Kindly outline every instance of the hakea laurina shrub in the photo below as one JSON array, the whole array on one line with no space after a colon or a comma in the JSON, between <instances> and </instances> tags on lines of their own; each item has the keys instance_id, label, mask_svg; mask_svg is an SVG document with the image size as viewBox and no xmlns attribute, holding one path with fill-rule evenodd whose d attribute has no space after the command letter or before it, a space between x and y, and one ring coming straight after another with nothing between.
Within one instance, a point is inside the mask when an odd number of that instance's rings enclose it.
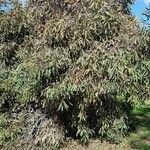
<instances>
[{"instance_id":1,"label":"hakea laurina shrub","mask_svg":"<svg viewBox=\"0 0 150 150\"><path fill-rule=\"evenodd\" d=\"M143 33L135 19L130 13L129 5L134 1L95 0L30 0L24 8L16 1L11 3L10 11L0 13L0 59L1 63L0 86L1 99L0 104L0 110L2 115L14 113L18 114L30 107L35 111L39 110L48 117L56 116L60 123L59 123L65 130L66 136L72 136L80 139L81 142L86 143L90 138L95 137L105 138L111 141L116 141L128 133L130 129L130 119L129 114L132 107L141 103L150 96L150 89L149 82L150 72L149 67L150 63L149 58L149 36Z\"/></svg>"}]
</instances>

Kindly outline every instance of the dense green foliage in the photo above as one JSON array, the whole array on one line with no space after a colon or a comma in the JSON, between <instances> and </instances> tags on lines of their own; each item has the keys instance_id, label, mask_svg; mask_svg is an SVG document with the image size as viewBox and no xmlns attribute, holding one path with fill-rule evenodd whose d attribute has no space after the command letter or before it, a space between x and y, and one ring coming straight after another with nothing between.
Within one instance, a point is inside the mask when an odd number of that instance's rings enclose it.
<instances>
[{"instance_id":1,"label":"dense green foliage","mask_svg":"<svg viewBox=\"0 0 150 150\"><path fill-rule=\"evenodd\" d=\"M133 1L95 0L48 0L36 1L30 0L27 6L23 7L16 1L11 4L11 10L0 13L0 94L0 113L5 122L0 124L0 138L1 144L11 140L15 137L23 134L24 128L24 120L18 119L19 125L19 130L15 131L14 122L11 118L12 114L24 114L29 108L33 111L39 110L49 118L55 118L66 131L66 136L71 136L79 138L81 142L87 142L90 138L95 137L106 138L111 141L116 141L128 133L130 129L130 122L129 113L133 106L141 103L150 97L150 78L149 35L145 32L141 30L134 17L131 16L129 6Z\"/></svg>"}]
</instances>

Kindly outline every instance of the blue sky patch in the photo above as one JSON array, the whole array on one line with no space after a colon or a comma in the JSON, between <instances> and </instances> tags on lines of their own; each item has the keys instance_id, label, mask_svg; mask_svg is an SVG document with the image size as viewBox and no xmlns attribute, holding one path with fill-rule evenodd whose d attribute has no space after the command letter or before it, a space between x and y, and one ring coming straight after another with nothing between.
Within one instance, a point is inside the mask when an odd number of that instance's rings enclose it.
<instances>
[{"instance_id":1,"label":"blue sky patch","mask_svg":"<svg viewBox=\"0 0 150 150\"><path fill-rule=\"evenodd\" d=\"M142 19L144 19L144 16L142 14L145 10L145 8L149 6L150 0L136 0L132 7L133 15L135 15L137 18L141 20Z\"/></svg>"}]
</instances>

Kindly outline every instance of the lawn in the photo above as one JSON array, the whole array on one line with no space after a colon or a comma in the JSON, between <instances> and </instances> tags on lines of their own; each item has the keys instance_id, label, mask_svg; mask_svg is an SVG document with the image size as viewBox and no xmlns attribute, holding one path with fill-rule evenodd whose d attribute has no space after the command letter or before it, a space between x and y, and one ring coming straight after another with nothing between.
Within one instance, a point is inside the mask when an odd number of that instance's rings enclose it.
<instances>
[{"instance_id":1,"label":"lawn","mask_svg":"<svg viewBox=\"0 0 150 150\"><path fill-rule=\"evenodd\" d=\"M150 105L148 104L144 106L143 106L140 108L135 109L133 112L134 118L134 122L137 128L135 132L136 133L131 133L130 137L127 138L127 142L129 146L133 149L140 150L150 150Z\"/></svg>"}]
</instances>

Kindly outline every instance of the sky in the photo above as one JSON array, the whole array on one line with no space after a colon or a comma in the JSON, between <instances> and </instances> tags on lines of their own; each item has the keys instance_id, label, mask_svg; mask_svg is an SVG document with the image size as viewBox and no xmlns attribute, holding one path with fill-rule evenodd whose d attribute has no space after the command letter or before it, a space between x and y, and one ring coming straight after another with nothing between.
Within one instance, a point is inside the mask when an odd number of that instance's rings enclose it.
<instances>
[{"instance_id":1,"label":"sky","mask_svg":"<svg viewBox=\"0 0 150 150\"><path fill-rule=\"evenodd\" d=\"M142 20L141 19L145 17L141 14L144 12L145 8L149 6L150 2L150 0L136 0L132 7L133 15L135 15L138 19Z\"/></svg>"}]
</instances>

